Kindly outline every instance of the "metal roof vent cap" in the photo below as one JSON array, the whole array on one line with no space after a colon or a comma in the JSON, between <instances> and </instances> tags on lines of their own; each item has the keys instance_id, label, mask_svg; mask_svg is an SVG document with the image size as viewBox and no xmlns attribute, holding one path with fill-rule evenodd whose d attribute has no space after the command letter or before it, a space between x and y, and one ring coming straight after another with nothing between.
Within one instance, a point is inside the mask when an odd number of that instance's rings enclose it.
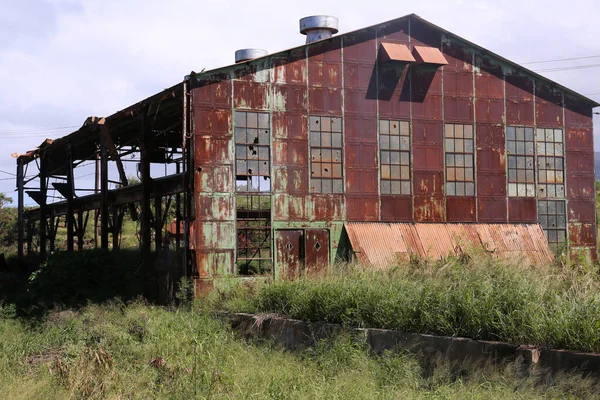
<instances>
[{"instance_id":1,"label":"metal roof vent cap","mask_svg":"<svg viewBox=\"0 0 600 400\"><path fill-rule=\"evenodd\" d=\"M261 49L247 48L249 49L240 49L235 52L235 63L239 63L257 58L259 58L267 55L268 51Z\"/></svg>"},{"instance_id":2,"label":"metal roof vent cap","mask_svg":"<svg viewBox=\"0 0 600 400\"><path fill-rule=\"evenodd\" d=\"M324 39L331 38L333 34L338 33L338 18L333 16L321 15L314 16L311 16L300 19L300 33L307 35L306 44Z\"/></svg>"}]
</instances>

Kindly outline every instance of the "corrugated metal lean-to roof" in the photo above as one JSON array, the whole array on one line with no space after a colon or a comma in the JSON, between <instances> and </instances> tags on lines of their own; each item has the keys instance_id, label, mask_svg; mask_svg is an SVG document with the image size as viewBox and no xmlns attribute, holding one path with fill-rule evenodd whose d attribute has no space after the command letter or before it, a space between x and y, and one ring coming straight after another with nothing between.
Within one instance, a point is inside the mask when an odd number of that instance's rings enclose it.
<instances>
[{"instance_id":1,"label":"corrugated metal lean-to roof","mask_svg":"<svg viewBox=\"0 0 600 400\"><path fill-rule=\"evenodd\" d=\"M522 262L531 265L539 265L551 262L554 256L548 245L541 227L537 224L471 224L405 223L375 223L351 222L344 225L352 246L353 251L360 263L380 268L387 267L398 259L407 259L411 254L434 260L453 255L458 255L469 248L482 246L497 257Z\"/></svg>"}]
</instances>

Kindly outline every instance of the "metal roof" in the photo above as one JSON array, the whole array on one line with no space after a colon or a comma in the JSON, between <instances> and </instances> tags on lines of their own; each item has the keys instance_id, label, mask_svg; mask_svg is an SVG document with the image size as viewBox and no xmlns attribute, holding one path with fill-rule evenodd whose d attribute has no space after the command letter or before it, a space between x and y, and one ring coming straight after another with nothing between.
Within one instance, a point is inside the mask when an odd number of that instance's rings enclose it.
<instances>
[{"instance_id":1,"label":"metal roof","mask_svg":"<svg viewBox=\"0 0 600 400\"><path fill-rule=\"evenodd\" d=\"M512 260L530 265L541 265L551 262L554 256L548 245L543 231L539 224L464 224L442 223L411 223L351 222L344 225L354 252L359 262L379 268L385 268L400 259L407 259L412 255L434 260L450 256L457 256L471 248L482 247L497 257Z\"/></svg>"}]
</instances>

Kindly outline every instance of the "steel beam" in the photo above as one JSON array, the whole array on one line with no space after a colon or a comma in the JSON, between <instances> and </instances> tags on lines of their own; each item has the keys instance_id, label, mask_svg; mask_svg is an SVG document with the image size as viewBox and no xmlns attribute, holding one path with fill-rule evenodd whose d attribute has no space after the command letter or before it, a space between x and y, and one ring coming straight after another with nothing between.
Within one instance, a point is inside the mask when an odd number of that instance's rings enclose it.
<instances>
[{"instance_id":1,"label":"steel beam","mask_svg":"<svg viewBox=\"0 0 600 400\"><path fill-rule=\"evenodd\" d=\"M141 184L142 188L140 232L141 240L141 250L145 268L150 269L146 261L151 249L150 215L151 216L150 204L152 184L150 173L150 169L151 135L149 119L147 115L147 108L143 107L141 115L140 150L141 162L140 161Z\"/></svg>"},{"instance_id":2,"label":"steel beam","mask_svg":"<svg viewBox=\"0 0 600 400\"><path fill-rule=\"evenodd\" d=\"M100 233L101 249L108 249L108 225L109 221L108 208L108 153L107 148L101 140L100 153L101 163L101 171L100 184L101 188L100 199L100 208L101 222Z\"/></svg>"}]
</instances>

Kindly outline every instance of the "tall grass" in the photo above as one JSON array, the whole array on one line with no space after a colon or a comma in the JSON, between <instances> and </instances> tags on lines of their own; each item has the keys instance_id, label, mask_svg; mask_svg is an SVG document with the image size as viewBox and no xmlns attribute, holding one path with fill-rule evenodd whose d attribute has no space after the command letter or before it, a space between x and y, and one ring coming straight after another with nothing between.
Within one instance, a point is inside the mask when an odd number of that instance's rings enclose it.
<instances>
[{"instance_id":1,"label":"tall grass","mask_svg":"<svg viewBox=\"0 0 600 400\"><path fill-rule=\"evenodd\" d=\"M569 380L569 386L536 387L533 382L516 380L511 366L504 370L485 369L460 375L453 374L442 362L431 377L422 377L417 362L408 355L393 354L377 357L369 355L363 344L343 336L322 342L316 347L297 354L285 352L269 344L257 344L239 339L224 325L208 316L190 309L169 311L139 302L128 305L114 301L104 305L90 305L79 311L51 311L44 321L32 323L14 318L10 309L0 307L0 392L5 399L44 399L89 398L95 399L148 398L251 398L338 399L488 398L509 399L588 397L595 392L589 381Z\"/></svg>"},{"instance_id":2,"label":"tall grass","mask_svg":"<svg viewBox=\"0 0 600 400\"><path fill-rule=\"evenodd\" d=\"M341 265L327 277L319 279L302 279L295 281L279 281L253 286L246 283L217 291L207 302L210 306L231 311L276 313L308 321L323 321L351 326L395 329L400 331L464 337L587 351L600 351L600 293L597 273L590 268L560 264L532 269L495 259L482 252L475 251L467 256L436 262L417 260L400 264L386 271L364 270L355 265Z\"/></svg>"}]
</instances>

